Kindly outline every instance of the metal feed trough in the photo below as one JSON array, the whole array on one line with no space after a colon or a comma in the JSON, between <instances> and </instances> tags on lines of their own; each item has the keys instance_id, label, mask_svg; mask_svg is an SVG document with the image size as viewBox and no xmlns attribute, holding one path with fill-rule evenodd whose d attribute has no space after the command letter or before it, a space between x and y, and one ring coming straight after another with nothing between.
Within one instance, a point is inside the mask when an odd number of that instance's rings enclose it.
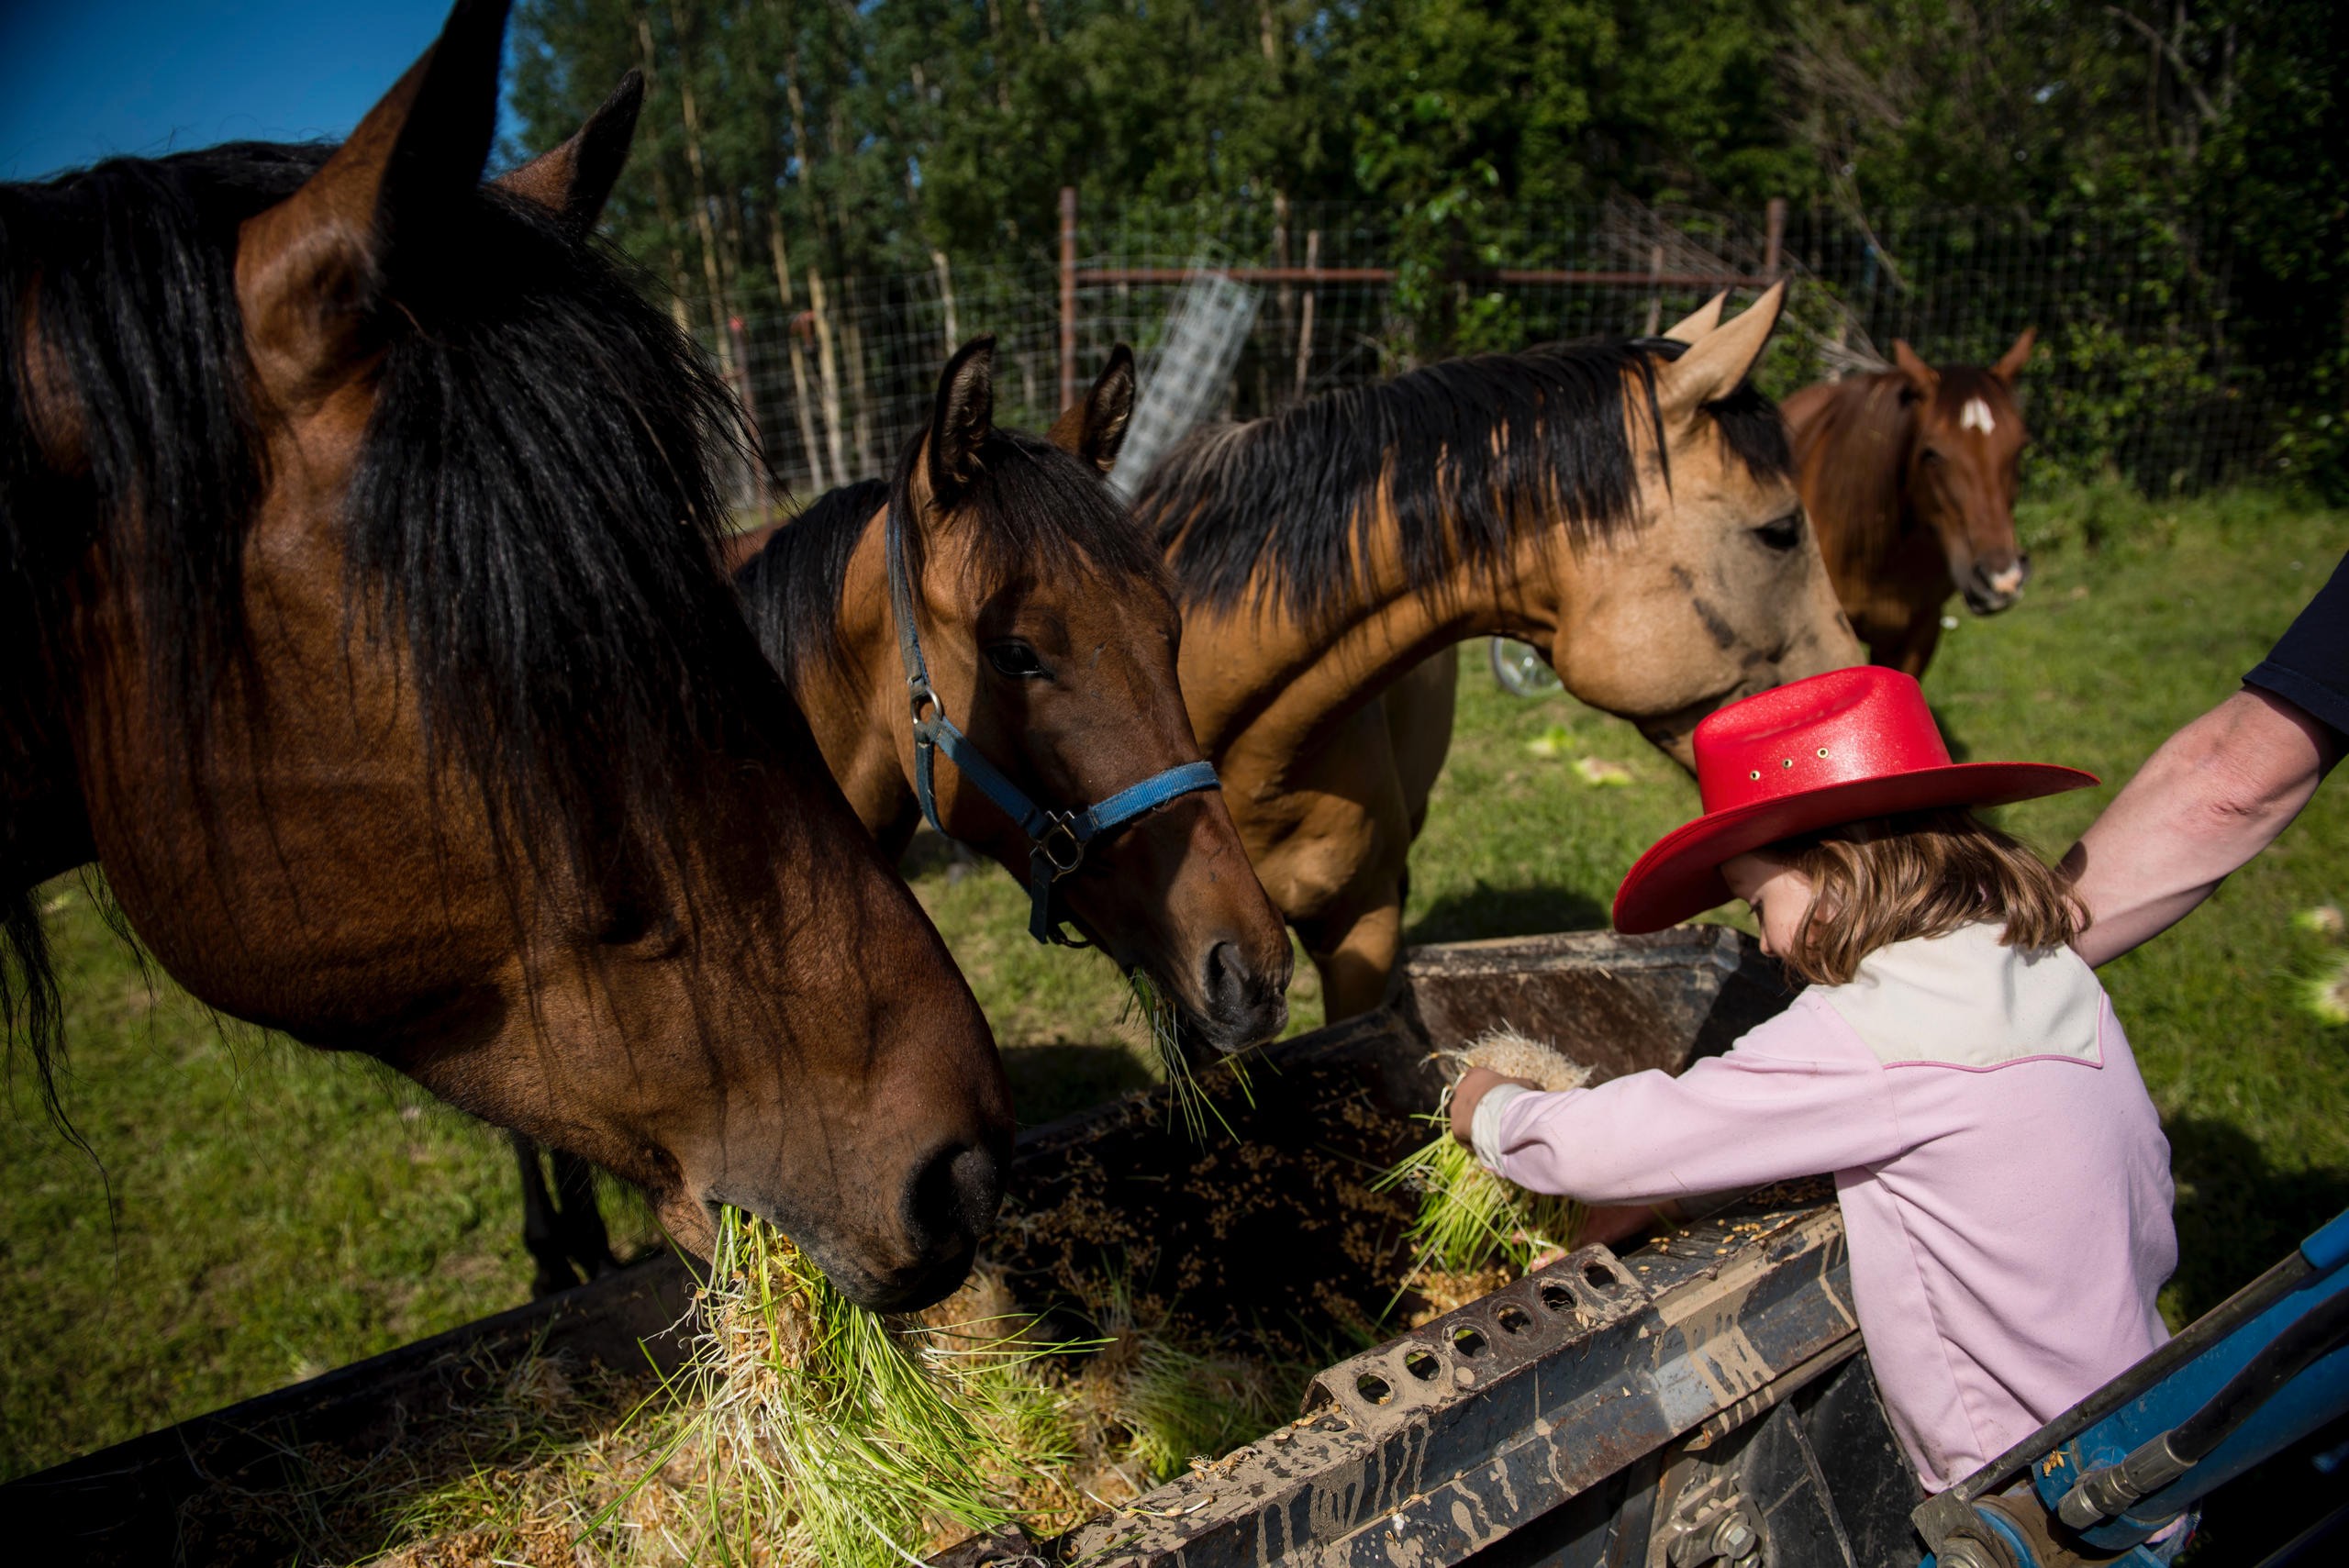
<instances>
[{"instance_id":1,"label":"metal feed trough","mask_svg":"<svg viewBox=\"0 0 2349 1568\"><path fill-rule=\"evenodd\" d=\"M1009 1534L963 1542L940 1564L1421 1565L1865 1565L1916 1558L1907 1516L1920 1496L1878 1407L1851 1310L1842 1227L1824 1182L1772 1190L1620 1256L1596 1246L1323 1370L1296 1422L1048 1542ZM1219 1104L1234 1135L1197 1145L1167 1118L1160 1095L1130 1095L1022 1138L1003 1218L986 1250L1023 1301L1049 1311L1108 1266L1173 1302L1186 1330L1294 1356L1367 1337L1407 1284L1408 1196L1373 1189L1378 1174L1424 1140L1439 1086L1429 1049L1504 1023L1553 1042L1603 1078L1716 1052L1786 1001L1776 973L1737 933L1692 928L1649 938L1572 935L1420 949L1394 1006L1265 1050L1252 1071L1252 1106L1228 1093ZM294 1536L272 1525L271 1489L296 1480L292 1456L334 1451L362 1464L401 1434L460 1414L491 1367L540 1339L586 1356L674 1358L684 1272L665 1260L0 1487L5 1527L91 1562L282 1562Z\"/></svg>"}]
</instances>

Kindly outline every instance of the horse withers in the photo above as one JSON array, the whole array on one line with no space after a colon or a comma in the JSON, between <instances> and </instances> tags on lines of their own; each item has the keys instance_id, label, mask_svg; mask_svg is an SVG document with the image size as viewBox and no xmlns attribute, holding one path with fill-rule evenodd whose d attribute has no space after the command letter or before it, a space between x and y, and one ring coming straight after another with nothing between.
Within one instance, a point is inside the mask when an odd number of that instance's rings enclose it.
<instances>
[{"instance_id":1,"label":"horse withers","mask_svg":"<svg viewBox=\"0 0 2349 1568\"><path fill-rule=\"evenodd\" d=\"M467 1111L596 1161L648 1189L673 1236L704 1247L721 1202L776 1221L857 1301L889 1308L932 1301L959 1283L996 1206L1012 1130L1008 1089L985 1022L929 920L847 810L797 710L750 634L718 564L720 441L740 425L728 388L587 235L627 145L633 83L564 150L499 189L479 180L495 129L504 4L461 0L440 38L340 148L236 145L0 189L0 893L6 900L6 1012L47 1075L61 1043L32 887L91 860L161 965L209 1006L322 1047L374 1055Z\"/></svg>"},{"instance_id":2,"label":"horse withers","mask_svg":"<svg viewBox=\"0 0 2349 1568\"><path fill-rule=\"evenodd\" d=\"M1201 744L1217 763L1256 871L1319 967L1332 1019L1378 1006L1397 969L1406 861L1449 743L1456 664L1448 649L1475 636L1506 635L1535 645L1581 700L1630 719L1650 741L1688 767L1696 723L1725 702L1860 659L1803 517L1778 411L1745 381L1776 323L1784 285L1723 325L1718 299L1664 338L1563 346L1442 361L1384 384L1330 394L1264 420L1203 428L1169 453L1144 484L1136 510L1157 529L1184 597L1183 686Z\"/></svg>"},{"instance_id":3,"label":"horse withers","mask_svg":"<svg viewBox=\"0 0 2349 1568\"><path fill-rule=\"evenodd\" d=\"M893 479L834 490L772 535L738 572L737 583L762 644L785 675L853 809L891 857L902 853L920 819L993 857L1030 890L1032 933L1050 940L1066 920L1127 971L1141 970L1178 1006L1186 1034L1220 1051L1238 1051L1280 1031L1292 959L1285 925L1253 873L1226 799L1203 764L1177 676L1182 628L1166 570L1147 535L1106 483L1132 410L1132 356L1120 345L1094 386L1041 439L994 426L992 339L964 346L942 372L927 429L909 445ZM1056 824L1098 820L1106 802L1143 807L1078 842ZM930 702L909 701L908 672L918 672Z\"/></svg>"},{"instance_id":4,"label":"horse withers","mask_svg":"<svg viewBox=\"0 0 2349 1568\"><path fill-rule=\"evenodd\" d=\"M2018 539L2013 514L2028 430L2012 390L2034 347L2035 330L2028 328L1990 368L1928 365L1905 340L1896 341L1893 369L1804 388L1783 406L1792 435L1803 495L1842 603L1875 662L1921 676L1938 643L1944 604L1959 594L1975 615L1997 614L2017 601L2031 566Z\"/></svg>"}]
</instances>

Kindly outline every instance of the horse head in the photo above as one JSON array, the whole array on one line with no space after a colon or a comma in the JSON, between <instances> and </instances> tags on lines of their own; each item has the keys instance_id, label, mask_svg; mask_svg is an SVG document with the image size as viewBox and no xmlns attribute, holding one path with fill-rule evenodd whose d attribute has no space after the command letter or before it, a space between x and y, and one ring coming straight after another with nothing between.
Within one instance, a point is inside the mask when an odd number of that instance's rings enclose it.
<instances>
[{"instance_id":1,"label":"horse head","mask_svg":"<svg viewBox=\"0 0 2349 1568\"><path fill-rule=\"evenodd\" d=\"M1642 343L1621 398L1637 490L1627 527L1602 531L1571 550L1551 551L1549 591L1556 595L1551 661L1568 688L1586 702L1632 720L1651 742L1693 769L1691 733L1705 714L1755 691L1862 661L1864 653L1840 607L1798 495L1785 429L1776 408L1747 382L1784 306L1782 283L1724 324L1719 297L1662 339Z\"/></svg>"},{"instance_id":2,"label":"horse head","mask_svg":"<svg viewBox=\"0 0 2349 1568\"><path fill-rule=\"evenodd\" d=\"M460 0L439 39L337 150L239 147L96 170L21 195L58 222L28 226L39 331L62 371L12 390L55 403L34 462L70 480L32 493L67 497L37 526L83 543L42 636L61 688L91 844L128 920L165 968L208 1005L320 1046L375 1055L466 1110L589 1158L645 1186L674 1237L704 1248L719 1201L774 1219L857 1301L894 1308L934 1300L958 1284L996 1206L1012 1134L1008 1090L986 1025L929 921L853 819L719 573L716 434L735 428L734 405L684 338L585 238L624 156L639 91L632 81L568 144L494 188L480 183L495 128L504 0ZM195 452L228 479L196 484Z\"/></svg>"},{"instance_id":3,"label":"horse head","mask_svg":"<svg viewBox=\"0 0 2349 1568\"><path fill-rule=\"evenodd\" d=\"M2029 575L2030 562L2018 539L2013 515L2021 456L2030 436L2012 390L2034 347L2035 329L2026 328L2005 354L1990 368L1927 365L1903 339L1894 343L1901 400L1914 414L1907 459L1906 491L1916 520L1932 529L1943 549L1952 582L1975 614L1993 614L2013 605Z\"/></svg>"},{"instance_id":4,"label":"horse head","mask_svg":"<svg viewBox=\"0 0 2349 1568\"><path fill-rule=\"evenodd\" d=\"M1130 786L1201 762L1175 671L1182 626L1163 562L1108 484L1135 397L1132 356L1121 344L1085 396L1064 411L1045 440L995 427L993 339L964 345L941 373L928 429L908 450L889 498L906 542L920 636L938 703L981 751L1047 810L1097 806ZM1238 1050L1279 1032L1293 957L1283 921L1258 883L1219 790L1186 792L1095 840L1051 895L1121 969L1146 973L1202 1039L1223 1051ZM1037 842L965 773L941 761L934 769L936 813L944 828L1030 881ZM902 728L901 762L914 771L912 730Z\"/></svg>"}]
</instances>

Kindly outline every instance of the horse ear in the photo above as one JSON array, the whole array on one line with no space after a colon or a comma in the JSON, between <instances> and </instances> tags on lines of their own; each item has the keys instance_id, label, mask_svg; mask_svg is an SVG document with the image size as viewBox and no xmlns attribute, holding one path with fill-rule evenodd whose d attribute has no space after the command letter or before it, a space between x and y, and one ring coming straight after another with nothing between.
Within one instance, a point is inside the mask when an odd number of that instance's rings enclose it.
<instances>
[{"instance_id":1,"label":"horse ear","mask_svg":"<svg viewBox=\"0 0 2349 1568\"><path fill-rule=\"evenodd\" d=\"M1939 373L1920 358L1905 339L1896 339L1894 345L1894 364L1919 399L1931 400L1939 386Z\"/></svg>"},{"instance_id":2,"label":"horse ear","mask_svg":"<svg viewBox=\"0 0 2349 1568\"><path fill-rule=\"evenodd\" d=\"M1990 373L2004 385L2011 388L2027 364L2035 344L2035 326L2026 328L2007 352L1991 367Z\"/></svg>"},{"instance_id":3,"label":"horse ear","mask_svg":"<svg viewBox=\"0 0 2349 1568\"><path fill-rule=\"evenodd\" d=\"M584 237L595 226L626 162L642 102L643 76L632 68L611 95L569 139L492 182L499 188L529 200L551 211L573 233Z\"/></svg>"},{"instance_id":4,"label":"horse ear","mask_svg":"<svg viewBox=\"0 0 2349 1568\"><path fill-rule=\"evenodd\" d=\"M1105 475L1113 470L1128 429L1135 396L1134 360L1130 347L1122 342L1114 346L1108 362L1084 399L1063 411L1048 434L1053 444L1086 461Z\"/></svg>"},{"instance_id":5,"label":"horse ear","mask_svg":"<svg viewBox=\"0 0 2349 1568\"><path fill-rule=\"evenodd\" d=\"M1719 326L1727 296L1727 290L1717 294L1703 306L1664 331L1662 336L1666 339L1692 345Z\"/></svg>"},{"instance_id":6,"label":"horse ear","mask_svg":"<svg viewBox=\"0 0 2349 1568\"><path fill-rule=\"evenodd\" d=\"M1765 350L1785 305L1787 284L1777 282L1741 315L1704 334L1675 361L1656 365L1656 389L1659 408L1672 420L1687 421L1704 405L1727 396L1742 383Z\"/></svg>"},{"instance_id":7,"label":"horse ear","mask_svg":"<svg viewBox=\"0 0 2349 1568\"><path fill-rule=\"evenodd\" d=\"M366 354L378 307L404 271L435 250L449 222L477 189L495 134L502 43L509 0L458 0L435 43L370 111L349 139L296 193L242 224L237 250L237 288L257 373L271 395L292 401L305 396Z\"/></svg>"},{"instance_id":8,"label":"horse ear","mask_svg":"<svg viewBox=\"0 0 2349 1568\"><path fill-rule=\"evenodd\" d=\"M992 428L994 336L984 335L966 343L950 361L939 383L927 443L928 474L933 496L942 504L962 494L976 478L982 468L981 447Z\"/></svg>"}]
</instances>

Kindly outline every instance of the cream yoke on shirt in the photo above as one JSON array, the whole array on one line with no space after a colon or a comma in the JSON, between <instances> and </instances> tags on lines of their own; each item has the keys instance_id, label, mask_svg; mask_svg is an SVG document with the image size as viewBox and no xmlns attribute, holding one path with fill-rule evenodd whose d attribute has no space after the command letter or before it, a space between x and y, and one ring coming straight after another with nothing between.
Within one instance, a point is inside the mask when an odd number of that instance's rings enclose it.
<instances>
[{"instance_id":1,"label":"cream yoke on shirt","mask_svg":"<svg viewBox=\"0 0 2349 1568\"><path fill-rule=\"evenodd\" d=\"M1851 983L1811 988L1810 995L1829 1004L1883 1064L1932 1063L1982 1071L2019 1061L2068 1059L2094 1063L2100 1059L2099 1025L2105 996L2089 966L2067 947L2025 953L2001 945L2002 926L1977 923L1943 936L1899 942L1867 955Z\"/></svg>"}]
</instances>

